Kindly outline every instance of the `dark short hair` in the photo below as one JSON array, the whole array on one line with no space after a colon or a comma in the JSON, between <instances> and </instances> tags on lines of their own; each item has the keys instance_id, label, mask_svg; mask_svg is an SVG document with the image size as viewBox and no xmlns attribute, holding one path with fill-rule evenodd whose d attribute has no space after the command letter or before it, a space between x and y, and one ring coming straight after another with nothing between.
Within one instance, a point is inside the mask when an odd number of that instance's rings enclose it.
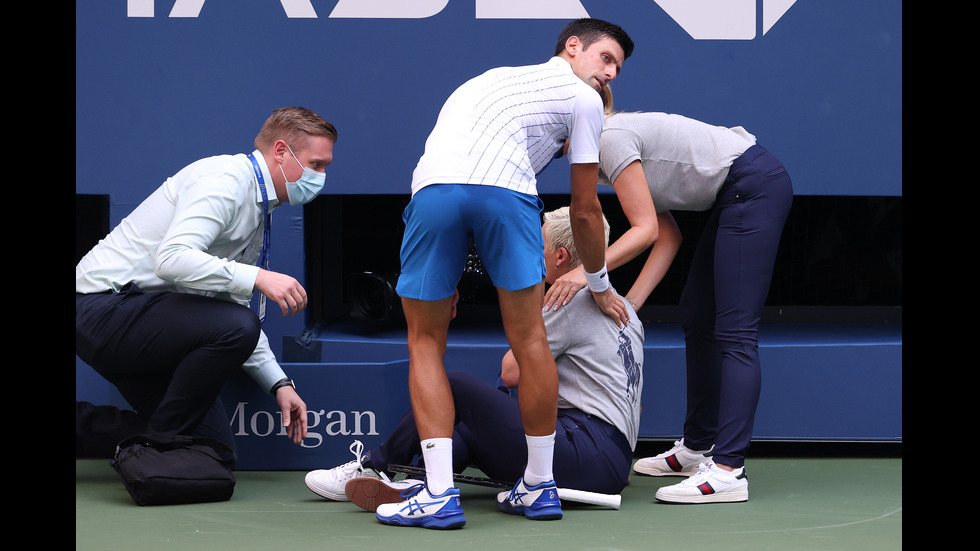
<instances>
[{"instance_id":1,"label":"dark short hair","mask_svg":"<svg viewBox=\"0 0 980 551\"><path fill-rule=\"evenodd\" d=\"M554 55L558 55L564 50L567 40L572 36L577 36L585 48L606 37L611 38L618 42L625 54L624 60L632 55L634 48L634 43L627 33L619 26L602 20L591 18L583 18L570 22L560 33L555 50Z\"/></svg>"}]
</instances>

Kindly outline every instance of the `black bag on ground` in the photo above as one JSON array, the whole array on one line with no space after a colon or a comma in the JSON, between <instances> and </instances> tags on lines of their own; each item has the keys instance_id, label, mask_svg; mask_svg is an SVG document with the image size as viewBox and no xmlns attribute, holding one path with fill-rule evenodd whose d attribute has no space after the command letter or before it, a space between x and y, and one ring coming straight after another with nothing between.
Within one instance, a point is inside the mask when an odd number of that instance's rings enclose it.
<instances>
[{"instance_id":1,"label":"black bag on ground","mask_svg":"<svg viewBox=\"0 0 980 551\"><path fill-rule=\"evenodd\" d=\"M120 475L130 495L138 505L162 505L225 501L230 499L233 493L236 479L232 471L232 461L224 460L217 450L223 450L232 458L234 453L224 443L210 438L187 436L177 436L165 441L138 435L120 442L111 465Z\"/></svg>"}]
</instances>

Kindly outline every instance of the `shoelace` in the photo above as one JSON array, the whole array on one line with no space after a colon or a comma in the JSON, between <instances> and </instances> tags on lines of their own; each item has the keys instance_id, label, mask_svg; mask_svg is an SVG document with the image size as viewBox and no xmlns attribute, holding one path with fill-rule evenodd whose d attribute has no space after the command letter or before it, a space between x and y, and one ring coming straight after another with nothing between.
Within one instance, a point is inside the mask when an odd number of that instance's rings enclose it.
<instances>
[{"instance_id":1,"label":"shoelace","mask_svg":"<svg viewBox=\"0 0 980 551\"><path fill-rule=\"evenodd\" d=\"M699 464L698 473L696 473L680 484L689 485L697 485L703 483L709 476L711 472L711 462L703 462Z\"/></svg>"},{"instance_id":2,"label":"shoelace","mask_svg":"<svg viewBox=\"0 0 980 551\"><path fill-rule=\"evenodd\" d=\"M355 440L352 444L349 449L355 455L355 460L337 467L333 471L336 478L342 480L352 478L355 474L363 471L362 460L363 462L363 445L361 441Z\"/></svg>"},{"instance_id":3,"label":"shoelace","mask_svg":"<svg viewBox=\"0 0 980 551\"><path fill-rule=\"evenodd\" d=\"M656 456L656 458L660 459L664 459L673 455L677 453L682 450L683 439L677 441L675 441L674 445L671 449Z\"/></svg>"},{"instance_id":4,"label":"shoelace","mask_svg":"<svg viewBox=\"0 0 980 551\"><path fill-rule=\"evenodd\" d=\"M527 487L522 478L511 490L508 496L508 501L512 503L516 502L523 504L523 497L528 495ZM522 492L518 492L518 489L522 487L526 490Z\"/></svg>"},{"instance_id":5,"label":"shoelace","mask_svg":"<svg viewBox=\"0 0 980 551\"><path fill-rule=\"evenodd\" d=\"M342 474L342 479L347 479L354 478L355 473L356 475L364 472L363 462L365 458L363 452L364 447L361 441L355 440L352 444L349 449L355 457L355 460L336 468L338 472ZM388 476L382 471L375 471L381 480L387 483L391 482Z\"/></svg>"},{"instance_id":6,"label":"shoelace","mask_svg":"<svg viewBox=\"0 0 980 551\"><path fill-rule=\"evenodd\" d=\"M706 457L710 457L714 447L714 444L706 451L697 451L686 447L682 438L674 442L674 447L654 457L658 459L665 459L680 452L685 451L689 454L700 454Z\"/></svg>"},{"instance_id":7,"label":"shoelace","mask_svg":"<svg viewBox=\"0 0 980 551\"><path fill-rule=\"evenodd\" d=\"M405 489L400 492L400 497L407 499L416 495L423 489L424 483L420 482ZM385 476L384 473L378 473L382 475L380 476Z\"/></svg>"},{"instance_id":8,"label":"shoelace","mask_svg":"<svg viewBox=\"0 0 980 551\"><path fill-rule=\"evenodd\" d=\"M362 452L364 447L361 441L355 440L349 448L350 451L354 454L356 463L360 465L363 460L363 456Z\"/></svg>"}]
</instances>

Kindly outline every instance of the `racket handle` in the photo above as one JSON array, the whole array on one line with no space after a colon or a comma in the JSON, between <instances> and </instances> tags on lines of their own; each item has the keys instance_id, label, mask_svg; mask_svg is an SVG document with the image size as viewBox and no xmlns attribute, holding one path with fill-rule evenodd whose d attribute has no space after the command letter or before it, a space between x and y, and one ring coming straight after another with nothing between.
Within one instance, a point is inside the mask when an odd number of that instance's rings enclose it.
<instances>
[{"instance_id":1,"label":"racket handle","mask_svg":"<svg viewBox=\"0 0 980 551\"><path fill-rule=\"evenodd\" d=\"M619 510L621 502L621 494L605 494L565 488L558 488L559 499L596 505L605 506Z\"/></svg>"}]
</instances>

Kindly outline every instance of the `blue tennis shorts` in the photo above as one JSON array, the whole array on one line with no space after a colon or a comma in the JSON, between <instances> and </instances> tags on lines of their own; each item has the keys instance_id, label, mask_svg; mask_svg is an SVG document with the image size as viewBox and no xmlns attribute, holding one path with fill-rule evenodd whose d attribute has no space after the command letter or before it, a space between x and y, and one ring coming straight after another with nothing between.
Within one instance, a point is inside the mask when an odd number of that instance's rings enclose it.
<instances>
[{"instance_id":1,"label":"blue tennis shorts","mask_svg":"<svg viewBox=\"0 0 980 551\"><path fill-rule=\"evenodd\" d=\"M466 264L470 242L475 243L476 250L495 287L510 291L527 288L542 282L545 272L541 226L542 203L539 197L494 186L474 185L437 184L427 186L416 193L402 215L406 226L400 252L401 272L395 291L400 297L429 301L441 300L453 295Z\"/></svg>"}]
</instances>

